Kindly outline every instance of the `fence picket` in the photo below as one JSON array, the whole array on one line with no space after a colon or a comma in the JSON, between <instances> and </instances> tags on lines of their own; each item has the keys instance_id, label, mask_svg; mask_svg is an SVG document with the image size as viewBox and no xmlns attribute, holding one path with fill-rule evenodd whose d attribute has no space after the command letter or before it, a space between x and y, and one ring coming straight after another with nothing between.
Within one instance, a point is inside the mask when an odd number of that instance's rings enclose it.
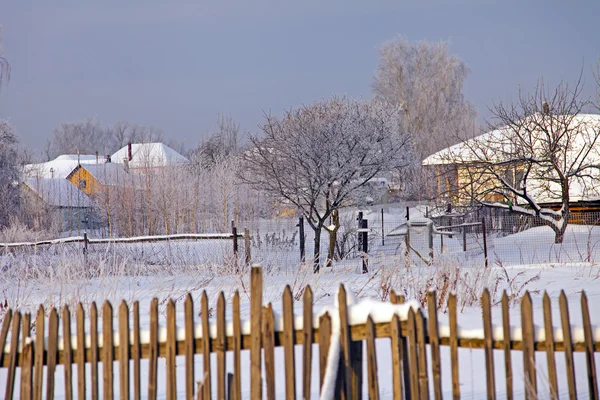
<instances>
[{"instance_id":1,"label":"fence picket","mask_svg":"<svg viewBox=\"0 0 600 400\"><path fill-rule=\"evenodd\" d=\"M233 315L233 342L234 352L233 359L234 375L233 386L234 384L233 393L234 400L242 400L241 395L241 337L241 322L240 303L239 292L236 290L234 294L232 303Z\"/></svg>"},{"instance_id":2,"label":"fence picket","mask_svg":"<svg viewBox=\"0 0 600 400\"><path fill-rule=\"evenodd\" d=\"M48 333L46 375L46 399L52 400L54 397L54 384L55 378L54 378L57 362L58 340L58 315L56 309L51 307L48 323Z\"/></svg>"},{"instance_id":3,"label":"fence picket","mask_svg":"<svg viewBox=\"0 0 600 400\"><path fill-rule=\"evenodd\" d=\"M543 307L545 331L545 337L548 381L549 383L549 390L551 399L558 399L558 384L555 359L554 328L552 318L551 302L547 292L545 292L543 298Z\"/></svg>"},{"instance_id":4,"label":"fence picket","mask_svg":"<svg viewBox=\"0 0 600 400\"><path fill-rule=\"evenodd\" d=\"M402 340L403 340L401 327L399 318L395 313L392 318L390 330L391 338L392 370L393 369L392 375L393 381L393 398L396 400L402 400L403 392L402 378L403 369L406 369L407 365L402 366L403 352Z\"/></svg>"},{"instance_id":5,"label":"fence picket","mask_svg":"<svg viewBox=\"0 0 600 400\"><path fill-rule=\"evenodd\" d=\"M366 324L366 336L368 379L368 385L369 399L379 399L379 391L377 367L377 358L375 344L375 330L373 320L369 314Z\"/></svg>"},{"instance_id":6,"label":"fence picket","mask_svg":"<svg viewBox=\"0 0 600 400\"><path fill-rule=\"evenodd\" d=\"M460 384L459 377L458 354L458 336L457 313L457 299L455 294L451 293L448 298L447 304L449 316L449 322L450 338L449 342L450 346L451 371L452 377L452 394L454 400L460 399Z\"/></svg>"},{"instance_id":7,"label":"fence picket","mask_svg":"<svg viewBox=\"0 0 600 400\"><path fill-rule=\"evenodd\" d=\"M175 400L177 397L177 393L176 358L176 306L173 300L169 299L167 303L167 323L166 328L167 332L166 355L166 374L167 400Z\"/></svg>"},{"instance_id":8,"label":"fence picket","mask_svg":"<svg viewBox=\"0 0 600 400\"><path fill-rule=\"evenodd\" d=\"M134 400L140 400L141 396L141 373L140 369L141 349L140 324L139 309L139 301L134 301L133 306L133 343L132 352L133 368L134 384L133 388Z\"/></svg>"},{"instance_id":9,"label":"fence picket","mask_svg":"<svg viewBox=\"0 0 600 400\"><path fill-rule=\"evenodd\" d=\"M21 371L20 398L23 399L27 399L31 398L32 374L32 369L33 363L31 358L33 354L33 345L26 339L30 337L31 321L31 315L27 313L23 315L21 332L22 330L22 348L20 361Z\"/></svg>"},{"instance_id":10,"label":"fence picket","mask_svg":"<svg viewBox=\"0 0 600 400\"><path fill-rule=\"evenodd\" d=\"M261 356L261 323L263 287L262 276L262 267L253 267L251 270L251 289L250 308L251 330L250 369L250 374L251 398L256 399L262 398Z\"/></svg>"},{"instance_id":11,"label":"fence picket","mask_svg":"<svg viewBox=\"0 0 600 400\"><path fill-rule=\"evenodd\" d=\"M339 288L338 295L340 329L341 359L341 364L343 367L343 374L337 374L343 380L341 386L342 398L347 400L351 398L352 392L351 359L352 361L350 332L348 324L347 303L346 291L342 283Z\"/></svg>"},{"instance_id":12,"label":"fence picket","mask_svg":"<svg viewBox=\"0 0 600 400\"><path fill-rule=\"evenodd\" d=\"M225 300L223 292L221 291L218 297L217 304L216 319L217 327L217 347L216 351L217 363L217 398L222 399L226 398L226 335L225 328L226 319Z\"/></svg>"},{"instance_id":13,"label":"fence picket","mask_svg":"<svg viewBox=\"0 0 600 400\"><path fill-rule=\"evenodd\" d=\"M586 292L582 290L581 298L582 320L583 324L586 349L586 361L588 377L588 382L589 398L598 400L598 392L596 368L594 353L594 341L592 333L588 302Z\"/></svg>"},{"instance_id":14,"label":"fence picket","mask_svg":"<svg viewBox=\"0 0 600 400\"><path fill-rule=\"evenodd\" d=\"M437 307L436 291L431 291L427 293L428 313L428 332L432 364L434 396L436 400L440 400L442 397L441 374L441 365L438 330Z\"/></svg>"},{"instance_id":15,"label":"fence picket","mask_svg":"<svg viewBox=\"0 0 600 400\"><path fill-rule=\"evenodd\" d=\"M319 376L319 388L321 389L323 385L325 372L327 364L331 335L331 319L329 313L325 312L319 319L318 341L319 345L319 363L320 367Z\"/></svg>"},{"instance_id":16,"label":"fence picket","mask_svg":"<svg viewBox=\"0 0 600 400\"><path fill-rule=\"evenodd\" d=\"M484 343L484 347L486 367L486 378L487 398L492 400L496 398L495 381L494 360L493 356L492 327L491 304L489 290L487 288L483 290L481 298L482 315L483 319Z\"/></svg>"},{"instance_id":17,"label":"fence picket","mask_svg":"<svg viewBox=\"0 0 600 400\"><path fill-rule=\"evenodd\" d=\"M416 313L415 319L417 334L418 353L417 351L419 370L418 368L419 382L419 389L420 399L424 400L429 399L428 371L427 362L425 331L424 318L420 309Z\"/></svg>"},{"instance_id":18,"label":"fence picket","mask_svg":"<svg viewBox=\"0 0 600 400\"><path fill-rule=\"evenodd\" d=\"M130 390L129 379L129 309L124 299L119 307L118 321L119 326L119 389L120 399L125 400L129 399Z\"/></svg>"},{"instance_id":19,"label":"fence picket","mask_svg":"<svg viewBox=\"0 0 600 400\"><path fill-rule=\"evenodd\" d=\"M5 392L5 399L12 399L13 397L15 382L17 360L19 356L19 337L21 325L21 312L15 312L12 319L10 350L8 369Z\"/></svg>"},{"instance_id":20,"label":"fence picket","mask_svg":"<svg viewBox=\"0 0 600 400\"><path fill-rule=\"evenodd\" d=\"M157 396L158 361L158 350L159 352L158 335L159 322L158 319L158 299L153 297L150 307L150 334L148 370L148 399L152 400L156 400Z\"/></svg>"},{"instance_id":21,"label":"fence picket","mask_svg":"<svg viewBox=\"0 0 600 400\"><path fill-rule=\"evenodd\" d=\"M104 400L112 400L114 397L114 391L113 384L114 380L113 373L114 349L113 337L114 333L113 324L113 308L109 301L105 301L102 312L103 312L102 320L103 320L102 332L103 346L102 344L103 372L103 382Z\"/></svg>"},{"instance_id":22,"label":"fence picket","mask_svg":"<svg viewBox=\"0 0 600 400\"><path fill-rule=\"evenodd\" d=\"M0 349L4 349L10 328L10 326L12 318L12 309L8 309L5 313L1 332L0 333ZM0 351L0 364L1 366L3 361L4 355L4 351Z\"/></svg>"},{"instance_id":23,"label":"fence picket","mask_svg":"<svg viewBox=\"0 0 600 400\"><path fill-rule=\"evenodd\" d=\"M263 308L263 315L262 324L264 360L266 377L266 396L268 400L275 400L275 363L274 346L275 348L274 339L274 318L271 303Z\"/></svg>"},{"instance_id":24,"label":"fence picket","mask_svg":"<svg viewBox=\"0 0 600 400\"><path fill-rule=\"evenodd\" d=\"M72 395L72 360L71 337L71 321L69 308L65 305L62 311L63 333L62 340L63 344L64 366L63 364L64 375L65 397L68 400L72 400L73 396Z\"/></svg>"},{"instance_id":25,"label":"fence picket","mask_svg":"<svg viewBox=\"0 0 600 400\"><path fill-rule=\"evenodd\" d=\"M410 372L409 365L408 342L407 337L401 337L402 354L404 389L406 394L406 398L411 398ZM395 291L391 291L390 297L393 304L404 304L405 300L404 295L398 295Z\"/></svg>"},{"instance_id":26,"label":"fence picket","mask_svg":"<svg viewBox=\"0 0 600 400\"><path fill-rule=\"evenodd\" d=\"M283 331L285 366L286 398L289 399L295 399L295 366L294 343L294 329L293 299L290 287L287 284L282 295L283 315Z\"/></svg>"},{"instance_id":27,"label":"fence picket","mask_svg":"<svg viewBox=\"0 0 600 400\"><path fill-rule=\"evenodd\" d=\"M205 290L202 292L201 299L201 310L202 332L202 343L203 351L202 355L203 361L203 382L204 398L209 399L211 398L211 370L210 357L211 349L209 319L209 311L208 298Z\"/></svg>"},{"instance_id":28,"label":"fence picket","mask_svg":"<svg viewBox=\"0 0 600 400\"><path fill-rule=\"evenodd\" d=\"M531 297L528 291L526 292L521 301L521 320L522 328L523 358L525 393L527 399L537 399L537 388L535 362L535 355L533 323L533 314Z\"/></svg>"},{"instance_id":29,"label":"fence picket","mask_svg":"<svg viewBox=\"0 0 600 400\"><path fill-rule=\"evenodd\" d=\"M303 372L303 400L310 400L311 396L312 356L313 332L313 294L311 288L307 285L303 294Z\"/></svg>"},{"instance_id":30,"label":"fence picket","mask_svg":"<svg viewBox=\"0 0 600 400\"><path fill-rule=\"evenodd\" d=\"M90 351L91 377L91 388L90 386L92 400L97 400L99 397L98 366L99 360L98 331L98 313L96 303L92 302L90 309L90 313L89 317L90 321L90 342L91 346Z\"/></svg>"},{"instance_id":31,"label":"fence picket","mask_svg":"<svg viewBox=\"0 0 600 400\"><path fill-rule=\"evenodd\" d=\"M76 312L77 348L76 356L77 370L77 387L78 399L84 399L86 394L86 348L85 313L82 303L78 303Z\"/></svg>"},{"instance_id":32,"label":"fence picket","mask_svg":"<svg viewBox=\"0 0 600 400\"><path fill-rule=\"evenodd\" d=\"M419 367L417 353L417 335L416 318L414 310L411 308L408 314L408 338L409 360L410 382L410 389L411 397L409 398L419 399Z\"/></svg>"},{"instance_id":33,"label":"fence picket","mask_svg":"<svg viewBox=\"0 0 600 400\"><path fill-rule=\"evenodd\" d=\"M569 398L573 400L577 398L577 391L575 377L573 354L573 345L571 337L571 331L569 313L567 298L563 290L559 297L559 305L561 317L561 322L563 334L563 342L565 357L565 363L569 395Z\"/></svg>"},{"instance_id":34,"label":"fence picket","mask_svg":"<svg viewBox=\"0 0 600 400\"><path fill-rule=\"evenodd\" d=\"M195 347L194 328L194 317L193 300L191 294L187 293L184 304L185 324L185 353L186 395L186 399L192 400L194 396L194 385L195 381L194 360Z\"/></svg>"},{"instance_id":35,"label":"fence picket","mask_svg":"<svg viewBox=\"0 0 600 400\"><path fill-rule=\"evenodd\" d=\"M33 400L41 400L43 391L43 370L44 364L45 342L45 311L43 305L39 305L35 322L36 330L36 335L34 353L33 389ZM1 348L3 348L3 341L0 340ZM6 320L6 316L10 314L8 312L5 316L5 322Z\"/></svg>"}]
</instances>

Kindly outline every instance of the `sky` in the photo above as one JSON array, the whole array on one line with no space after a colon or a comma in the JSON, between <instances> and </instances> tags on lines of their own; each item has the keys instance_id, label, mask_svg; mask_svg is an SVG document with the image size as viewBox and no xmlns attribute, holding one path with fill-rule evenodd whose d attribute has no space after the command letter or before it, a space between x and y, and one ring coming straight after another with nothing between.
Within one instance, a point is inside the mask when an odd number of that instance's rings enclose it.
<instances>
[{"instance_id":1,"label":"sky","mask_svg":"<svg viewBox=\"0 0 600 400\"><path fill-rule=\"evenodd\" d=\"M472 71L465 84L465 97L475 105L483 122L494 102L516 99L519 87L531 89L542 76L547 84L576 80L583 68L584 96L595 94L591 69L600 55L600 1L518 1L508 0L402 1L307 0L297 1L243 0L219 1L184 0L70 1L3 0L0 4L4 56L13 68L10 82L0 88L0 118L11 120L23 145L39 154L59 123L94 116L105 126L122 120L163 130L166 139L181 142L192 149L215 130L219 113L239 121L242 132L257 132L266 112L276 113L337 94L366 99L372 97L371 84L378 62L378 45L401 34L411 41L450 41L450 51L460 57Z\"/></svg>"}]
</instances>

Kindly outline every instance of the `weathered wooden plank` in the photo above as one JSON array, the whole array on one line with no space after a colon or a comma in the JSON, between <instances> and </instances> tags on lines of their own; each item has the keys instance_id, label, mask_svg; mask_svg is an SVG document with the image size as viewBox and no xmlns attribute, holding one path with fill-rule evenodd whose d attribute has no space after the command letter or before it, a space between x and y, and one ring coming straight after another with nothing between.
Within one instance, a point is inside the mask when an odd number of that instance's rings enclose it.
<instances>
[{"instance_id":1,"label":"weathered wooden plank","mask_svg":"<svg viewBox=\"0 0 600 400\"><path fill-rule=\"evenodd\" d=\"M581 298L582 319L586 346L586 362L588 378L588 382L589 398L598 400L598 393L597 378L594 351L594 341L592 332L588 301L585 291L582 291Z\"/></svg>"},{"instance_id":2,"label":"weathered wooden plank","mask_svg":"<svg viewBox=\"0 0 600 400\"><path fill-rule=\"evenodd\" d=\"M250 394L252 399L258 399L262 398L261 356L261 322L263 286L262 271L262 267L253 267L251 270L251 289L250 308L251 330L250 365Z\"/></svg>"},{"instance_id":3,"label":"weathered wooden plank","mask_svg":"<svg viewBox=\"0 0 600 400\"><path fill-rule=\"evenodd\" d=\"M577 398L577 391L575 377L575 371L574 364L570 320L567 298L563 290L559 297L559 305L561 317L561 322L563 333L563 339L565 358L565 367L566 371L569 395L569 398L573 400Z\"/></svg>"},{"instance_id":4,"label":"weathered wooden plank","mask_svg":"<svg viewBox=\"0 0 600 400\"><path fill-rule=\"evenodd\" d=\"M77 348L76 354L77 372L77 387L78 399L84 399L86 395L86 342L85 319L85 312L82 303L78 303L76 312Z\"/></svg>"},{"instance_id":5,"label":"weathered wooden plank","mask_svg":"<svg viewBox=\"0 0 600 400\"><path fill-rule=\"evenodd\" d=\"M424 319L422 312L419 309L416 313L415 320L417 332L418 355L419 375L419 394L421 400L425 400L429 399L428 369L427 362L425 330Z\"/></svg>"},{"instance_id":6,"label":"weathered wooden plank","mask_svg":"<svg viewBox=\"0 0 600 400\"><path fill-rule=\"evenodd\" d=\"M411 389L410 380L409 357L408 346L408 341L407 337L401 337L402 355L403 373L405 396L407 399L411 398L411 394L410 389ZM399 295L392 290L390 298L393 304L404 304L405 300L404 295Z\"/></svg>"},{"instance_id":7,"label":"weathered wooden plank","mask_svg":"<svg viewBox=\"0 0 600 400\"><path fill-rule=\"evenodd\" d=\"M166 374L167 400L176 400L177 396L177 386L176 363L176 343L177 339L176 334L176 307L175 302L170 298L167 303L167 339L166 370Z\"/></svg>"},{"instance_id":8,"label":"weathered wooden plank","mask_svg":"<svg viewBox=\"0 0 600 400\"><path fill-rule=\"evenodd\" d=\"M495 372L494 363L492 329L491 301L489 292L486 287L482 292L481 301L484 336L484 346L486 369L486 379L487 399L494 400L496 397L495 382Z\"/></svg>"},{"instance_id":9,"label":"weathered wooden plank","mask_svg":"<svg viewBox=\"0 0 600 400\"><path fill-rule=\"evenodd\" d=\"M148 390L148 399L152 400L156 400L157 396L158 360L159 353L158 332L159 323L158 314L159 316L158 307L158 299L153 297L150 307L150 333L149 354Z\"/></svg>"},{"instance_id":10,"label":"weathered wooden plank","mask_svg":"<svg viewBox=\"0 0 600 400\"><path fill-rule=\"evenodd\" d=\"M91 346L90 351L91 385L90 389L92 400L96 400L99 399L99 383L98 374L99 354L98 331L98 310L95 302L92 302L90 309L90 313L89 317L90 321L90 342Z\"/></svg>"},{"instance_id":11,"label":"weathered wooden plank","mask_svg":"<svg viewBox=\"0 0 600 400\"><path fill-rule=\"evenodd\" d=\"M284 348L285 368L286 398L289 400L295 399L296 392L295 381L295 366L294 343L294 337L293 333L295 330L293 322L294 318L293 311L293 299L290 287L286 284L282 297L283 321L284 342L283 344Z\"/></svg>"},{"instance_id":12,"label":"weathered wooden plank","mask_svg":"<svg viewBox=\"0 0 600 400\"><path fill-rule=\"evenodd\" d=\"M331 316L327 312L319 318L318 340L319 346L319 364L320 368L319 373L319 385L320 389L322 388L327 364L330 343L331 335Z\"/></svg>"},{"instance_id":13,"label":"weathered wooden plank","mask_svg":"<svg viewBox=\"0 0 600 400\"><path fill-rule=\"evenodd\" d=\"M312 324L313 322L313 294L310 286L307 286L304 291L303 296L303 322L304 320L303 329L303 400L310 400L311 396L312 358L313 328Z\"/></svg>"},{"instance_id":14,"label":"weathered wooden plank","mask_svg":"<svg viewBox=\"0 0 600 400\"><path fill-rule=\"evenodd\" d=\"M68 400L73 400L72 368L72 361L71 334L71 320L70 311L67 305L65 305L62 311L63 333L62 342L63 340L63 353L64 361L63 365L64 375L64 380L65 398Z\"/></svg>"},{"instance_id":15,"label":"weathered wooden plank","mask_svg":"<svg viewBox=\"0 0 600 400\"><path fill-rule=\"evenodd\" d=\"M53 306L50 311L48 326L47 360L46 363L46 399L51 400L54 398L54 387L57 358L58 344L58 315L56 310Z\"/></svg>"},{"instance_id":16,"label":"weathered wooden plank","mask_svg":"<svg viewBox=\"0 0 600 400\"><path fill-rule=\"evenodd\" d=\"M523 361L526 399L537 399L537 387L535 361L535 354L533 322L533 311L531 297L528 291L526 292L521 301L521 319L523 342Z\"/></svg>"},{"instance_id":17,"label":"weathered wooden plank","mask_svg":"<svg viewBox=\"0 0 600 400\"><path fill-rule=\"evenodd\" d=\"M130 390L129 379L129 352L130 348L129 339L129 309L127 303L123 300L119 307L118 323L119 335L119 394L121 400L125 400L129 399Z\"/></svg>"},{"instance_id":18,"label":"weathered wooden plank","mask_svg":"<svg viewBox=\"0 0 600 400\"><path fill-rule=\"evenodd\" d=\"M141 399L141 370L140 366L141 352L140 321L139 310L139 302L134 300L133 307L133 345L131 350L132 354L134 383L133 389L134 399L139 400Z\"/></svg>"},{"instance_id":19,"label":"weathered wooden plank","mask_svg":"<svg viewBox=\"0 0 600 400\"><path fill-rule=\"evenodd\" d=\"M379 399L379 389L377 367L377 358L375 345L374 322L369 314L366 324L367 336L366 342L367 352L368 387L369 399Z\"/></svg>"},{"instance_id":20,"label":"weathered wooden plank","mask_svg":"<svg viewBox=\"0 0 600 400\"><path fill-rule=\"evenodd\" d=\"M264 356L266 388L266 396L268 400L276 400L275 381L275 375L274 334L274 320L272 307L270 303L263 308L263 317L262 321L263 331L263 340Z\"/></svg>"},{"instance_id":21,"label":"weathered wooden plank","mask_svg":"<svg viewBox=\"0 0 600 400\"><path fill-rule=\"evenodd\" d=\"M12 309L8 309L5 313L1 332L0 333L0 351L0 365L3 365L1 361L4 361L4 354L5 356L4 350L6 342L10 328L12 319Z\"/></svg>"},{"instance_id":22,"label":"weathered wooden plank","mask_svg":"<svg viewBox=\"0 0 600 400\"><path fill-rule=\"evenodd\" d=\"M202 332L202 342L203 374L203 382L204 398L209 399L212 397L211 380L211 366L210 362L211 344L210 337L209 314L208 298L205 290L203 292L201 298L201 310Z\"/></svg>"},{"instance_id":23,"label":"weathered wooden plank","mask_svg":"<svg viewBox=\"0 0 600 400\"><path fill-rule=\"evenodd\" d=\"M43 370L44 364L45 342L45 311L43 305L39 305L35 322L36 330L36 337L34 353L33 389L33 400L41 400L43 392ZM1 348L3 348L3 344L0 340Z\"/></svg>"},{"instance_id":24,"label":"weathered wooden plank","mask_svg":"<svg viewBox=\"0 0 600 400\"><path fill-rule=\"evenodd\" d=\"M22 321L22 348L20 360L21 370L20 399L30 399L32 396L32 376L33 358L32 360L33 352L33 345L30 338L31 320L31 315L28 313L24 313Z\"/></svg>"},{"instance_id":25,"label":"weathered wooden plank","mask_svg":"<svg viewBox=\"0 0 600 400\"><path fill-rule=\"evenodd\" d=\"M558 383L555 358L554 335L554 330L552 317L551 302L547 292L545 292L543 298L543 307L545 331L546 352L547 366L547 375L549 386L549 390L551 399L558 399Z\"/></svg>"},{"instance_id":26,"label":"weathered wooden plank","mask_svg":"<svg viewBox=\"0 0 600 400\"><path fill-rule=\"evenodd\" d=\"M342 372L337 374L343 379L342 388L342 398L347 400L351 398L352 394L352 386L351 363L352 359L351 346L351 340L348 322L347 297L344 285L340 285L338 292L338 304L339 310L340 332L341 358L341 362Z\"/></svg>"},{"instance_id":27,"label":"weathered wooden plank","mask_svg":"<svg viewBox=\"0 0 600 400\"><path fill-rule=\"evenodd\" d=\"M19 342L21 323L21 312L15 312L12 318L11 336L10 347L9 364L6 383L5 394L5 399L12 399L13 397L15 386L16 367L19 354Z\"/></svg>"},{"instance_id":28,"label":"weathered wooden plank","mask_svg":"<svg viewBox=\"0 0 600 400\"><path fill-rule=\"evenodd\" d=\"M431 291L427 293L428 313L428 330L431 355L433 378L433 386L435 399L440 400L442 397L441 374L441 362L438 331L437 306L436 291Z\"/></svg>"},{"instance_id":29,"label":"weathered wooden plank","mask_svg":"<svg viewBox=\"0 0 600 400\"><path fill-rule=\"evenodd\" d=\"M217 366L217 398L221 399L226 397L226 338L225 325L226 321L225 300L223 292L220 292L217 301L217 310L216 314L217 330L217 342L218 344L216 348Z\"/></svg>"},{"instance_id":30,"label":"weathered wooden plank","mask_svg":"<svg viewBox=\"0 0 600 400\"><path fill-rule=\"evenodd\" d=\"M411 307L408 314L408 323L407 321L408 334L409 363L410 381L410 387L411 399L420 399L419 388L419 367L417 353L418 353L417 346L417 335L416 316L414 311Z\"/></svg>"},{"instance_id":31,"label":"weathered wooden plank","mask_svg":"<svg viewBox=\"0 0 600 400\"><path fill-rule=\"evenodd\" d=\"M194 326L194 317L193 300L191 294L187 293L184 305L185 321L185 345L186 385L186 399L191 400L194 398L195 375L194 366L195 349Z\"/></svg>"},{"instance_id":32,"label":"weathered wooden plank","mask_svg":"<svg viewBox=\"0 0 600 400\"><path fill-rule=\"evenodd\" d=\"M114 351L113 334L114 336L113 321L113 308L109 301L105 301L102 311L103 315L102 316L102 335L103 343L102 347L103 367L103 384L104 400L112 400L114 397L114 380L113 371Z\"/></svg>"},{"instance_id":33,"label":"weathered wooden plank","mask_svg":"<svg viewBox=\"0 0 600 400\"><path fill-rule=\"evenodd\" d=\"M460 385L459 376L458 353L458 336L457 313L457 299L455 294L451 293L448 298L447 304L449 316L449 327L450 333L449 337L450 355L451 365L452 387L452 395L454 400L460 399Z\"/></svg>"},{"instance_id":34,"label":"weathered wooden plank","mask_svg":"<svg viewBox=\"0 0 600 400\"><path fill-rule=\"evenodd\" d=\"M505 382L506 382L506 398L509 400L513 400L513 375L512 371L511 344L511 333L509 309L509 299L505 290L501 300L503 328L503 337L504 339L502 343L504 356Z\"/></svg>"},{"instance_id":35,"label":"weathered wooden plank","mask_svg":"<svg viewBox=\"0 0 600 400\"><path fill-rule=\"evenodd\" d=\"M240 303L239 292L236 290L234 294L232 303L233 317L233 348L234 352L233 357L234 376L233 385L234 385L233 392L233 398L236 400L242 400L241 393L241 348L242 344L241 325L241 320Z\"/></svg>"},{"instance_id":36,"label":"weathered wooden plank","mask_svg":"<svg viewBox=\"0 0 600 400\"><path fill-rule=\"evenodd\" d=\"M402 385L403 377L403 369L402 362L403 358L402 333L400 321L397 315L394 315L391 322L391 348L392 362L393 394L393 398L396 400L402 400L403 396L403 389ZM406 364L403 368L407 368Z\"/></svg>"}]
</instances>

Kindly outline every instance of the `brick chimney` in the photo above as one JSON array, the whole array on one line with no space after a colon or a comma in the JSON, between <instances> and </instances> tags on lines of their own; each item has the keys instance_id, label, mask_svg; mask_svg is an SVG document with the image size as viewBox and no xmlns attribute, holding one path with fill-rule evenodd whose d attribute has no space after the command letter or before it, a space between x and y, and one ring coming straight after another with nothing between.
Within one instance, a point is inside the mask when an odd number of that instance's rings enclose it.
<instances>
[{"instance_id":1,"label":"brick chimney","mask_svg":"<svg viewBox=\"0 0 600 400\"><path fill-rule=\"evenodd\" d=\"M132 159L132 146L131 142L128 142L128 151L127 155L128 161L131 161Z\"/></svg>"}]
</instances>

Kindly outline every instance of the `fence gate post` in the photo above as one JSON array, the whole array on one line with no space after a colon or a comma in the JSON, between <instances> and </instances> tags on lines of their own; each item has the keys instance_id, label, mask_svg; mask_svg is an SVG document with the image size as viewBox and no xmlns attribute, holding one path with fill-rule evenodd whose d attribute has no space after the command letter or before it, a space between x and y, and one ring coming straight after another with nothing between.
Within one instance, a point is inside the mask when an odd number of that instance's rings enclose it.
<instances>
[{"instance_id":1,"label":"fence gate post","mask_svg":"<svg viewBox=\"0 0 600 400\"><path fill-rule=\"evenodd\" d=\"M299 218L298 226L299 230L300 248L300 260L303 264L305 261L305 244L304 223L304 219L302 215Z\"/></svg>"},{"instance_id":2,"label":"fence gate post","mask_svg":"<svg viewBox=\"0 0 600 400\"><path fill-rule=\"evenodd\" d=\"M482 218L482 226L483 242L484 258L484 262L485 268L488 268L489 264L488 265L488 260L487 241L487 236L485 218Z\"/></svg>"},{"instance_id":3,"label":"fence gate post","mask_svg":"<svg viewBox=\"0 0 600 400\"><path fill-rule=\"evenodd\" d=\"M251 262L251 242L250 233L248 228L244 228L244 236L245 256L245 262L246 266L249 266Z\"/></svg>"},{"instance_id":4,"label":"fence gate post","mask_svg":"<svg viewBox=\"0 0 600 400\"><path fill-rule=\"evenodd\" d=\"M367 233L368 227L368 221L367 219L363 219L361 220L362 238L362 250L363 254L362 267L362 273L368 273L368 231Z\"/></svg>"},{"instance_id":5,"label":"fence gate post","mask_svg":"<svg viewBox=\"0 0 600 400\"><path fill-rule=\"evenodd\" d=\"M463 243L463 252L466 252L467 250L467 237L466 226L464 226L464 221L463 223L462 229Z\"/></svg>"},{"instance_id":6,"label":"fence gate post","mask_svg":"<svg viewBox=\"0 0 600 400\"><path fill-rule=\"evenodd\" d=\"M382 246L386 245L385 244L385 239L384 222L384 210L382 207L381 212L381 219L382 237Z\"/></svg>"},{"instance_id":7,"label":"fence gate post","mask_svg":"<svg viewBox=\"0 0 600 400\"><path fill-rule=\"evenodd\" d=\"M233 246L233 254L237 269L238 251L238 241L237 228L235 225L235 221L233 220L232 219L231 223Z\"/></svg>"}]
</instances>

